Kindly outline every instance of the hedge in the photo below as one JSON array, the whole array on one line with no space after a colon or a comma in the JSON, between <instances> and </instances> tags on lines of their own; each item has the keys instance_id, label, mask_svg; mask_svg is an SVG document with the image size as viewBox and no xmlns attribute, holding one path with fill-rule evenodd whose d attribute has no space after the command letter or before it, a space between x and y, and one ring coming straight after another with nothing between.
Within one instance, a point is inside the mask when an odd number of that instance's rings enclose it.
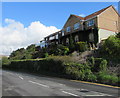
<instances>
[{"instance_id":1,"label":"hedge","mask_svg":"<svg viewBox=\"0 0 120 98\"><path fill-rule=\"evenodd\" d=\"M117 76L114 76L106 74L103 72L101 72L106 70L103 70L99 72L97 73L99 74L95 74L91 69L91 66L90 66L86 64L86 65L75 63L66 63L60 60L56 60L55 58L55 60L50 58L46 58L42 59L38 59L32 60L34 59L26 60L17 60L11 61L11 63L10 64L5 66L4 64L3 68L6 68L14 70L21 70L19 71L23 70L31 72L39 73L43 72L47 72L48 74L51 73L49 74L53 73L57 75L55 76L59 76L60 75L65 78L81 80L94 82L98 82L107 84L118 85L119 81L120 82ZM101 63L100 64L102 70L106 63L105 61L100 59Z\"/></svg>"}]
</instances>

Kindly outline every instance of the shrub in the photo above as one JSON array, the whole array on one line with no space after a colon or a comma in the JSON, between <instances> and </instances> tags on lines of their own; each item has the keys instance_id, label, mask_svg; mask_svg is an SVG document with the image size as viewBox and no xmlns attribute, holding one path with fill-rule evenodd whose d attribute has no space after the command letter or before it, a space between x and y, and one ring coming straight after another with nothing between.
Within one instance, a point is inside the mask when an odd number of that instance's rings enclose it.
<instances>
[{"instance_id":1,"label":"shrub","mask_svg":"<svg viewBox=\"0 0 120 98\"><path fill-rule=\"evenodd\" d=\"M118 38L114 36L110 36L107 40L106 39L101 49L101 52L104 56L104 53L111 57L115 57L113 56L118 57L118 54L120 54L120 50L119 52L120 48L120 38Z\"/></svg>"},{"instance_id":2,"label":"shrub","mask_svg":"<svg viewBox=\"0 0 120 98\"><path fill-rule=\"evenodd\" d=\"M45 53L44 56L45 58L49 56L48 53Z\"/></svg>"},{"instance_id":3,"label":"shrub","mask_svg":"<svg viewBox=\"0 0 120 98\"><path fill-rule=\"evenodd\" d=\"M87 50L88 48L87 43L85 42L77 42L76 45L76 50L80 52L83 52Z\"/></svg>"},{"instance_id":4,"label":"shrub","mask_svg":"<svg viewBox=\"0 0 120 98\"><path fill-rule=\"evenodd\" d=\"M69 48L66 46L59 44L61 45L57 45L56 53L54 54L59 55L67 55L69 52Z\"/></svg>"},{"instance_id":5,"label":"shrub","mask_svg":"<svg viewBox=\"0 0 120 98\"><path fill-rule=\"evenodd\" d=\"M70 35L69 47L71 54L74 50L75 52L75 47L73 37Z\"/></svg>"},{"instance_id":6,"label":"shrub","mask_svg":"<svg viewBox=\"0 0 120 98\"><path fill-rule=\"evenodd\" d=\"M106 60L102 58L96 58L92 57L88 59L89 64L91 67L92 72L106 71L107 69L107 60Z\"/></svg>"},{"instance_id":7,"label":"shrub","mask_svg":"<svg viewBox=\"0 0 120 98\"><path fill-rule=\"evenodd\" d=\"M10 63L10 59L9 61L8 57L2 57L2 65L9 65Z\"/></svg>"},{"instance_id":8,"label":"shrub","mask_svg":"<svg viewBox=\"0 0 120 98\"><path fill-rule=\"evenodd\" d=\"M89 81L96 82L97 81L97 77L93 74L89 74L88 76L87 74L87 80Z\"/></svg>"},{"instance_id":9,"label":"shrub","mask_svg":"<svg viewBox=\"0 0 120 98\"><path fill-rule=\"evenodd\" d=\"M100 64L100 68L99 66L100 70L101 71L106 71L107 69L107 61L106 60L102 60Z\"/></svg>"},{"instance_id":10,"label":"shrub","mask_svg":"<svg viewBox=\"0 0 120 98\"><path fill-rule=\"evenodd\" d=\"M99 81L99 82L113 85L118 85L118 77L114 75L111 74L111 75L106 72L102 71L98 73L98 77L97 77Z\"/></svg>"},{"instance_id":11,"label":"shrub","mask_svg":"<svg viewBox=\"0 0 120 98\"><path fill-rule=\"evenodd\" d=\"M120 32L115 36L118 38L120 38Z\"/></svg>"}]
</instances>

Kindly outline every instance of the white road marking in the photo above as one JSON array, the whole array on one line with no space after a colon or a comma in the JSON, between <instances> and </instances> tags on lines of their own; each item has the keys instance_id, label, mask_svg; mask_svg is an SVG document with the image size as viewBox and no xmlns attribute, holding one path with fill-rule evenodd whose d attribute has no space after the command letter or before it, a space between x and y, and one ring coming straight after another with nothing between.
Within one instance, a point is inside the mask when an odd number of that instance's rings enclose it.
<instances>
[{"instance_id":1,"label":"white road marking","mask_svg":"<svg viewBox=\"0 0 120 98\"><path fill-rule=\"evenodd\" d=\"M42 84L32 81L28 81L30 82L34 84L35 84L45 87L49 88L49 86Z\"/></svg>"},{"instance_id":2,"label":"white road marking","mask_svg":"<svg viewBox=\"0 0 120 98\"><path fill-rule=\"evenodd\" d=\"M20 79L23 80L23 77L19 76Z\"/></svg>"},{"instance_id":3,"label":"white road marking","mask_svg":"<svg viewBox=\"0 0 120 98\"><path fill-rule=\"evenodd\" d=\"M83 95L86 96L108 96L106 95L102 94L104 95Z\"/></svg>"},{"instance_id":4,"label":"white road marking","mask_svg":"<svg viewBox=\"0 0 120 98\"><path fill-rule=\"evenodd\" d=\"M16 86L10 86L7 88L3 90L5 91L14 90L12 89Z\"/></svg>"},{"instance_id":5,"label":"white road marking","mask_svg":"<svg viewBox=\"0 0 120 98\"><path fill-rule=\"evenodd\" d=\"M59 82L59 85L64 86L66 85L64 84L60 84Z\"/></svg>"},{"instance_id":6,"label":"white road marking","mask_svg":"<svg viewBox=\"0 0 120 98\"><path fill-rule=\"evenodd\" d=\"M62 90L82 90L80 89L59 89Z\"/></svg>"},{"instance_id":7,"label":"white road marking","mask_svg":"<svg viewBox=\"0 0 120 98\"><path fill-rule=\"evenodd\" d=\"M108 94L98 92L92 91L91 92L100 94L98 95L94 95L97 96L113 96Z\"/></svg>"},{"instance_id":8,"label":"white road marking","mask_svg":"<svg viewBox=\"0 0 120 98\"><path fill-rule=\"evenodd\" d=\"M71 93L64 91L62 91L63 93L68 94L74 96L78 96L78 95Z\"/></svg>"},{"instance_id":9,"label":"white road marking","mask_svg":"<svg viewBox=\"0 0 120 98\"><path fill-rule=\"evenodd\" d=\"M13 73L9 72L6 73L13 75Z\"/></svg>"}]
</instances>

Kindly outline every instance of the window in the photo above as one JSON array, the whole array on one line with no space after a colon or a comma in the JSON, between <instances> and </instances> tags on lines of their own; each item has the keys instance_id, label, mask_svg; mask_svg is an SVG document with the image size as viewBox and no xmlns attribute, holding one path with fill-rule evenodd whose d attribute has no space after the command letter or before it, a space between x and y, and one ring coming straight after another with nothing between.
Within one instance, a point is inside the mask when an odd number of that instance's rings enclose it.
<instances>
[{"instance_id":1,"label":"window","mask_svg":"<svg viewBox=\"0 0 120 98\"><path fill-rule=\"evenodd\" d=\"M78 42L79 40L79 38L77 34L75 37L75 42Z\"/></svg>"},{"instance_id":2,"label":"window","mask_svg":"<svg viewBox=\"0 0 120 98\"><path fill-rule=\"evenodd\" d=\"M94 20L91 20L87 22L87 25L88 27L94 25Z\"/></svg>"},{"instance_id":3,"label":"window","mask_svg":"<svg viewBox=\"0 0 120 98\"><path fill-rule=\"evenodd\" d=\"M62 29L62 36L64 36L64 31Z\"/></svg>"},{"instance_id":4,"label":"window","mask_svg":"<svg viewBox=\"0 0 120 98\"><path fill-rule=\"evenodd\" d=\"M94 42L94 35L95 34L91 33L89 35L89 40L90 42Z\"/></svg>"},{"instance_id":5,"label":"window","mask_svg":"<svg viewBox=\"0 0 120 98\"><path fill-rule=\"evenodd\" d=\"M66 38L66 44L69 44L69 38Z\"/></svg>"},{"instance_id":6,"label":"window","mask_svg":"<svg viewBox=\"0 0 120 98\"><path fill-rule=\"evenodd\" d=\"M70 27L67 27L66 30L66 32L70 32Z\"/></svg>"},{"instance_id":7,"label":"window","mask_svg":"<svg viewBox=\"0 0 120 98\"><path fill-rule=\"evenodd\" d=\"M56 36L56 39L58 39L58 33Z\"/></svg>"},{"instance_id":8,"label":"window","mask_svg":"<svg viewBox=\"0 0 120 98\"><path fill-rule=\"evenodd\" d=\"M80 25L80 23L76 23L75 25L74 23L74 30L79 29Z\"/></svg>"},{"instance_id":9,"label":"window","mask_svg":"<svg viewBox=\"0 0 120 98\"><path fill-rule=\"evenodd\" d=\"M48 39L51 40L55 39L55 36L52 36Z\"/></svg>"}]
</instances>

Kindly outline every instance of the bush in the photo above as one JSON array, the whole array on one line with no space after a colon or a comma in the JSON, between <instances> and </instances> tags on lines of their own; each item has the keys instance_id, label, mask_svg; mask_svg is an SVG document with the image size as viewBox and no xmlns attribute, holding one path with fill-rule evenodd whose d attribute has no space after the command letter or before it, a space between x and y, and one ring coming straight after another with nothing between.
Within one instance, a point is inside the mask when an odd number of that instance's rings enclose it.
<instances>
[{"instance_id":1,"label":"bush","mask_svg":"<svg viewBox=\"0 0 120 98\"><path fill-rule=\"evenodd\" d=\"M85 78L84 70L84 66L81 64L72 63L69 63L65 64L65 71L68 76L73 79L77 79L82 80Z\"/></svg>"},{"instance_id":2,"label":"bush","mask_svg":"<svg viewBox=\"0 0 120 98\"><path fill-rule=\"evenodd\" d=\"M107 69L107 60L100 58L96 58L92 57L88 59L89 64L91 67L92 72L106 71Z\"/></svg>"},{"instance_id":3,"label":"bush","mask_svg":"<svg viewBox=\"0 0 120 98\"><path fill-rule=\"evenodd\" d=\"M9 61L8 57L2 57L2 65L9 65L10 63L10 59Z\"/></svg>"},{"instance_id":4,"label":"bush","mask_svg":"<svg viewBox=\"0 0 120 98\"><path fill-rule=\"evenodd\" d=\"M120 32L115 36L118 38L120 38Z\"/></svg>"},{"instance_id":5,"label":"bush","mask_svg":"<svg viewBox=\"0 0 120 98\"><path fill-rule=\"evenodd\" d=\"M76 45L76 50L80 52L83 52L87 50L88 48L87 43L85 42L77 42Z\"/></svg>"},{"instance_id":6,"label":"bush","mask_svg":"<svg viewBox=\"0 0 120 98\"><path fill-rule=\"evenodd\" d=\"M118 54L120 54L120 50L119 52L120 48L120 38L114 37L115 36L111 36L106 40L105 41L101 49L101 52L104 56L105 54L108 55L110 57L119 57Z\"/></svg>"},{"instance_id":7,"label":"bush","mask_svg":"<svg viewBox=\"0 0 120 98\"><path fill-rule=\"evenodd\" d=\"M107 61L106 60L102 60L100 64L100 68L99 66L100 70L101 71L106 71L107 69Z\"/></svg>"},{"instance_id":8,"label":"bush","mask_svg":"<svg viewBox=\"0 0 120 98\"><path fill-rule=\"evenodd\" d=\"M116 85L118 85L118 77L117 76L108 74L107 72L102 71L98 73L98 78L99 82L107 84Z\"/></svg>"},{"instance_id":9,"label":"bush","mask_svg":"<svg viewBox=\"0 0 120 98\"><path fill-rule=\"evenodd\" d=\"M67 55L69 52L69 48L66 46L59 44L61 45L57 45L56 49L57 47L56 52L55 54L58 55Z\"/></svg>"},{"instance_id":10,"label":"bush","mask_svg":"<svg viewBox=\"0 0 120 98\"><path fill-rule=\"evenodd\" d=\"M48 52L47 54L46 52L44 55L45 58L49 56Z\"/></svg>"},{"instance_id":11,"label":"bush","mask_svg":"<svg viewBox=\"0 0 120 98\"><path fill-rule=\"evenodd\" d=\"M72 36L70 35L69 47L71 54L74 50L75 52L75 46L74 41Z\"/></svg>"},{"instance_id":12,"label":"bush","mask_svg":"<svg viewBox=\"0 0 120 98\"><path fill-rule=\"evenodd\" d=\"M97 79L96 75L92 74L88 74L90 75L87 75L87 80L89 81L96 82L97 80Z\"/></svg>"}]
</instances>

